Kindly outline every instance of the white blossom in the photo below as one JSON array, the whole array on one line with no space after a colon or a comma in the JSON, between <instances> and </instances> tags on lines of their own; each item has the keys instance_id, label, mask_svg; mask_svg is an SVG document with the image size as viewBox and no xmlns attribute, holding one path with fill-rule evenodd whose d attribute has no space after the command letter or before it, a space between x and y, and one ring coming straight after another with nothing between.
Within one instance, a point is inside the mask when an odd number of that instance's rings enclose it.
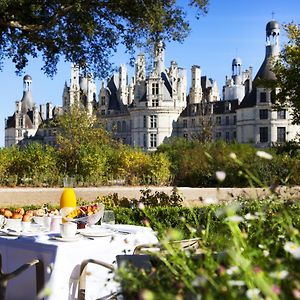
<instances>
[{"instance_id":1,"label":"white blossom","mask_svg":"<svg viewBox=\"0 0 300 300\"><path fill-rule=\"evenodd\" d=\"M272 158L272 155L264 151L257 151L256 154L258 157L269 160L272 160L273 156Z\"/></svg>"},{"instance_id":2,"label":"white blossom","mask_svg":"<svg viewBox=\"0 0 300 300\"><path fill-rule=\"evenodd\" d=\"M248 299L253 300L263 299L258 295L260 294L260 290L256 288L252 288L254 289L249 289L246 291L246 295Z\"/></svg>"},{"instance_id":3,"label":"white blossom","mask_svg":"<svg viewBox=\"0 0 300 300\"><path fill-rule=\"evenodd\" d=\"M223 182L224 181L226 177L226 173L223 171L218 171L214 174L216 174L216 177L218 181Z\"/></svg>"},{"instance_id":4,"label":"white blossom","mask_svg":"<svg viewBox=\"0 0 300 300\"><path fill-rule=\"evenodd\" d=\"M206 204L216 204L218 203L218 199L215 197L204 197L202 200L203 203Z\"/></svg>"},{"instance_id":5,"label":"white blossom","mask_svg":"<svg viewBox=\"0 0 300 300\"><path fill-rule=\"evenodd\" d=\"M288 271L284 270L280 270L282 271L271 272L270 275L272 278L281 279L285 279L288 275L289 274Z\"/></svg>"},{"instance_id":6,"label":"white blossom","mask_svg":"<svg viewBox=\"0 0 300 300\"><path fill-rule=\"evenodd\" d=\"M232 215L234 216L230 216L225 219L226 221L233 222L237 222L237 223L245 221L244 220L244 218L238 215Z\"/></svg>"},{"instance_id":7,"label":"white blossom","mask_svg":"<svg viewBox=\"0 0 300 300\"><path fill-rule=\"evenodd\" d=\"M299 245L293 242L287 242L284 246L284 250L292 254L293 257L297 259L300 259L300 249Z\"/></svg>"},{"instance_id":8,"label":"white blossom","mask_svg":"<svg viewBox=\"0 0 300 300\"><path fill-rule=\"evenodd\" d=\"M226 272L228 275L232 275L238 273L239 270L237 266L234 266L230 267L230 268L226 270Z\"/></svg>"},{"instance_id":9,"label":"white blossom","mask_svg":"<svg viewBox=\"0 0 300 300\"><path fill-rule=\"evenodd\" d=\"M235 153L233 152L232 151L229 155L230 158L234 160L238 158L237 157Z\"/></svg>"},{"instance_id":10,"label":"white blossom","mask_svg":"<svg viewBox=\"0 0 300 300\"><path fill-rule=\"evenodd\" d=\"M250 213L248 213L243 217L247 220L253 220L258 219L258 216L254 215Z\"/></svg>"},{"instance_id":11,"label":"white blossom","mask_svg":"<svg viewBox=\"0 0 300 300\"><path fill-rule=\"evenodd\" d=\"M229 280L228 283L229 286L244 286L245 284L245 282L240 280Z\"/></svg>"}]
</instances>

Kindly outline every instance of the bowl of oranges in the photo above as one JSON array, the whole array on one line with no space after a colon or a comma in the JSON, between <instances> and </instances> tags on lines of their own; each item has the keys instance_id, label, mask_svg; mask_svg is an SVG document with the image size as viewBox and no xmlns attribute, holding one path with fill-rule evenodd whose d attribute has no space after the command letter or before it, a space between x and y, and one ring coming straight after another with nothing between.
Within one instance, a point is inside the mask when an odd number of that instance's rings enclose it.
<instances>
[{"instance_id":1,"label":"bowl of oranges","mask_svg":"<svg viewBox=\"0 0 300 300\"><path fill-rule=\"evenodd\" d=\"M94 204L85 205L74 207L65 207L61 209L60 210L60 214L65 221L83 223L90 225L94 225L103 217L104 209L104 205L101 203L96 203Z\"/></svg>"}]
</instances>

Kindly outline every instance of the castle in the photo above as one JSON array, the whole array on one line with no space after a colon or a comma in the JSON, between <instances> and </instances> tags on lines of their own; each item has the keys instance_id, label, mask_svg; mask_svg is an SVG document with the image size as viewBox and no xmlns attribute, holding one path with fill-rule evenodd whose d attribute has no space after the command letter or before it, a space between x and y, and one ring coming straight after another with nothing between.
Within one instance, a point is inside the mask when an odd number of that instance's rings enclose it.
<instances>
[{"instance_id":1,"label":"castle","mask_svg":"<svg viewBox=\"0 0 300 300\"><path fill-rule=\"evenodd\" d=\"M266 24L266 51L265 58L256 76L252 80L252 68L243 71L241 58L234 58L232 62L232 76L226 78L221 101L218 87L215 81L201 74L201 68L195 64L191 70L191 87L187 92L187 79L186 70L180 67L173 60L167 69L164 62L164 46L160 42L156 47L152 70L147 75L145 55L139 54L136 60L134 77L129 84L125 65L121 65L118 73L113 75L106 84L102 83L97 102L96 86L92 77L85 74L80 74L80 70L73 64L71 71L70 85L65 84L63 92L62 107L53 107L50 102L38 108L33 104L31 88L32 80L28 74L24 78L24 90L22 100L16 102L16 112L6 120L5 133L5 147L21 142L30 142L34 140L47 144L55 145L55 130L47 125L49 120L58 114L62 114L74 105L84 108L90 113L97 111L98 117L104 119L108 130L113 132L115 137L127 144L139 147L147 151L155 150L158 146L171 137L183 137L189 139L214 140L222 139L228 142L250 143L260 147L267 147L275 143L281 143L295 139L300 127L292 124L291 108L287 107L279 111L273 109L275 91L264 86L263 81L268 80L274 80L275 76L271 69L271 60L277 58L280 52L279 42L280 30L278 22L272 20Z\"/></svg>"}]
</instances>

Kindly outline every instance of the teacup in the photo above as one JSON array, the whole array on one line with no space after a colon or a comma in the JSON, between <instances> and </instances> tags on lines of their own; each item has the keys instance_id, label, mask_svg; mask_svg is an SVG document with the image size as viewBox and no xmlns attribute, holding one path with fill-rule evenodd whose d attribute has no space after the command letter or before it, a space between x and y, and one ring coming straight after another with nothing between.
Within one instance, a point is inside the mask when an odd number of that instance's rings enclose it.
<instances>
[{"instance_id":1,"label":"teacup","mask_svg":"<svg viewBox=\"0 0 300 300\"><path fill-rule=\"evenodd\" d=\"M62 218L61 216L53 215L52 217L51 215L50 230L51 231L59 232L60 230L60 225L62 222Z\"/></svg>"},{"instance_id":2,"label":"teacup","mask_svg":"<svg viewBox=\"0 0 300 300\"><path fill-rule=\"evenodd\" d=\"M60 231L62 238L74 238L76 234L77 230L77 224L72 222L66 222L61 224L60 225Z\"/></svg>"},{"instance_id":3,"label":"teacup","mask_svg":"<svg viewBox=\"0 0 300 300\"><path fill-rule=\"evenodd\" d=\"M5 223L5 227L3 228L12 230L17 231L21 231L22 227L22 220L20 219L6 219Z\"/></svg>"},{"instance_id":4,"label":"teacup","mask_svg":"<svg viewBox=\"0 0 300 300\"><path fill-rule=\"evenodd\" d=\"M25 232L29 231L31 227L31 222L26 222L22 221L21 223L22 231Z\"/></svg>"}]
</instances>

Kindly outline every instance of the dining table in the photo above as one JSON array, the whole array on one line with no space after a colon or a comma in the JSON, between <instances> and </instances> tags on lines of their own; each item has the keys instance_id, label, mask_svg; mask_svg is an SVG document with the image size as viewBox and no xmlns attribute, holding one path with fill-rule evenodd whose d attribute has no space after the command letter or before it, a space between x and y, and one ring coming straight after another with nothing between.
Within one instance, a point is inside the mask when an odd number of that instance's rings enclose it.
<instances>
[{"instance_id":1,"label":"dining table","mask_svg":"<svg viewBox=\"0 0 300 300\"><path fill-rule=\"evenodd\" d=\"M80 276L80 266L82 262L87 259L93 259L102 261L106 263L116 265L116 256L121 255L132 254L136 246L147 243L158 243L156 234L152 229L148 227L123 224L116 224L107 226L107 233L102 229L102 234L80 230L73 239L64 239L60 237L59 232L34 232L15 234L5 231L0 231L0 254L2 258L2 269L5 274L11 272L23 264L35 259L42 261L44 268L44 275L45 285L40 294L40 299L57 300L62 300L77 299ZM98 265L92 264L88 264L85 271L85 299L95 300L114 292L118 289L119 285L114 279L114 274L108 269ZM29 300L36 299L36 272L35 268L30 268L8 282L5 299L10 300Z\"/></svg>"}]
</instances>

